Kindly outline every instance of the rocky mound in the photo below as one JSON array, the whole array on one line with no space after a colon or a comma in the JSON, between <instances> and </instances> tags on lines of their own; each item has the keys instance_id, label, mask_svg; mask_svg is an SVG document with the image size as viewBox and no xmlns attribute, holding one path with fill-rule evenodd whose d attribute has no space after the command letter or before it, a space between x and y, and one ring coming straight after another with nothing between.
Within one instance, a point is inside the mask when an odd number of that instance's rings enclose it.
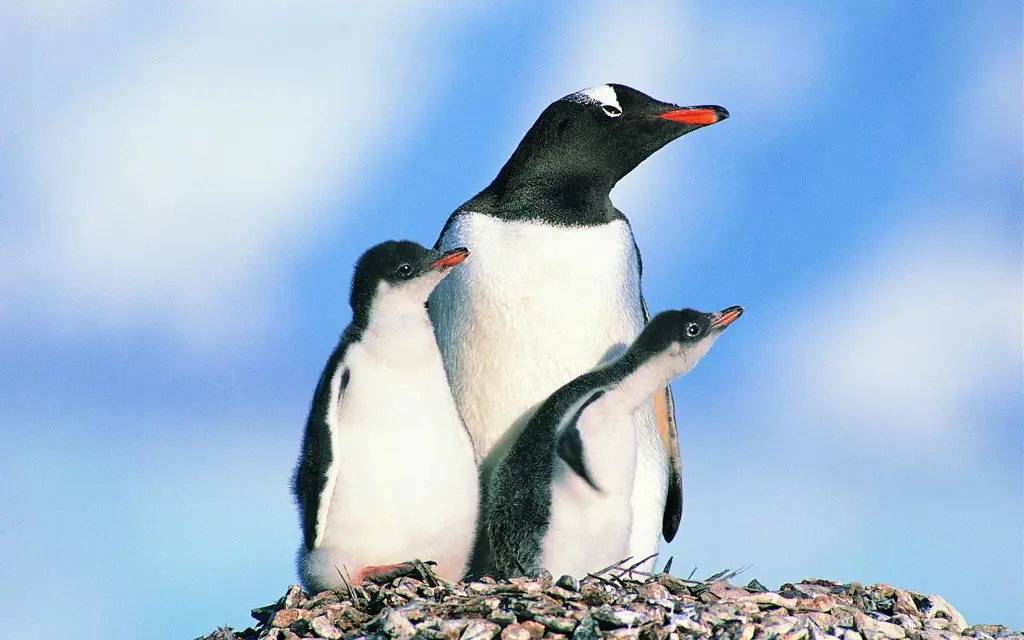
<instances>
[{"instance_id":1,"label":"rocky mound","mask_svg":"<svg viewBox=\"0 0 1024 640\"><path fill-rule=\"evenodd\" d=\"M566 575L556 581L546 574L538 578L448 584L421 565L416 575L397 578L386 585L375 584L307 596L295 585L277 603L252 610L258 626L241 631L221 628L201 640L297 640L301 638L354 639L499 640L629 638L664 640L707 638L715 640L951 640L963 638L1024 640L1024 634L996 624L968 626L963 617L939 595L925 595L884 585L839 584L825 580L805 580L770 592L754 579L743 588L727 582L736 575L722 573L702 581L687 580L665 573L649 576L617 565L578 582Z\"/></svg>"}]
</instances>

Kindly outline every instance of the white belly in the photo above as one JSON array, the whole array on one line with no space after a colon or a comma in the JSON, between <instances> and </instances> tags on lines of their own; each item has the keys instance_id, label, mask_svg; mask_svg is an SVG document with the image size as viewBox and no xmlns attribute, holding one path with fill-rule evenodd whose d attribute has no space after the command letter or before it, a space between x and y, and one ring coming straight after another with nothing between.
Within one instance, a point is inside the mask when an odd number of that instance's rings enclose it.
<instances>
[{"instance_id":1,"label":"white belly","mask_svg":"<svg viewBox=\"0 0 1024 640\"><path fill-rule=\"evenodd\" d=\"M570 380L619 354L638 334L644 325L637 258L632 235L626 221L615 221L599 227L560 228L533 222L506 222L472 212L456 219L441 240L441 249L467 246L472 256L442 282L430 297L430 314L455 399L471 434L484 476L504 454L540 402ZM637 544L631 543L631 553L656 553L666 489L667 459L659 438L652 406L637 412L638 442L637 471L633 504Z\"/></svg>"},{"instance_id":2,"label":"white belly","mask_svg":"<svg viewBox=\"0 0 1024 640\"><path fill-rule=\"evenodd\" d=\"M472 446L449 392L439 359L431 371L393 367L369 357L360 345L353 345L344 358L351 372L335 428L332 466L337 472L321 545L302 564L316 585L340 586L337 568L343 566L353 575L365 566L394 564L414 559L437 561L437 574L451 581L460 579L475 537L478 502L478 475Z\"/></svg>"},{"instance_id":3,"label":"white belly","mask_svg":"<svg viewBox=\"0 0 1024 640\"><path fill-rule=\"evenodd\" d=\"M568 574L581 579L589 573L595 573L628 557L632 520L631 497L634 483L637 437L629 423L632 412L613 405L619 400L613 390L586 408L581 414L576 425L582 440L583 461L599 491L584 480L559 458L555 459L552 482L550 522L542 545L542 566L555 575Z\"/></svg>"}]
</instances>

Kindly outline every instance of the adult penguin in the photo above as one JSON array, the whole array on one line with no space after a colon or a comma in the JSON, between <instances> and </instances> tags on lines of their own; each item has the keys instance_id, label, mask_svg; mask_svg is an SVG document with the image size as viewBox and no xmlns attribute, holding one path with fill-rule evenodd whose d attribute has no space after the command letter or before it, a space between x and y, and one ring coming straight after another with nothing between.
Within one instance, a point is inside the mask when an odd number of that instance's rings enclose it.
<instances>
[{"instance_id":1,"label":"adult penguin","mask_svg":"<svg viewBox=\"0 0 1024 640\"><path fill-rule=\"evenodd\" d=\"M639 334L649 317L641 290L641 258L627 219L609 200L615 184L649 156L674 139L728 117L728 111L718 106L681 107L660 101L625 85L609 84L574 93L552 103L541 114L492 183L450 215L434 248L443 251L466 245L475 258L443 281L429 297L429 311L454 396L474 443L484 482L541 402L565 383L620 354ZM677 532L682 510L682 483L671 390L667 387L634 416L639 435L630 552L635 560L652 556L641 568L649 569L657 552L660 532L669 542Z\"/></svg>"}]
</instances>

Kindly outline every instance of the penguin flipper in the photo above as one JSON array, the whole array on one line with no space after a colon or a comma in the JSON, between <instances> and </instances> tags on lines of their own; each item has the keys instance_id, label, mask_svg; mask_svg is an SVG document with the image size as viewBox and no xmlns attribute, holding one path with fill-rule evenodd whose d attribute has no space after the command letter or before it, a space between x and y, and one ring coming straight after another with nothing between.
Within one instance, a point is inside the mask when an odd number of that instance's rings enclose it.
<instances>
[{"instance_id":1,"label":"penguin flipper","mask_svg":"<svg viewBox=\"0 0 1024 640\"><path fill-rule=\"evenodd\" d=\"M583 398L579 406L559 435L556 445L556 454L578 475L597 491L602 491L595 483L585 465L582 440L578 425L580 418L589 406L604 395L604 390L596 390L587 397Z\"/></svg>"},{"instance_id":2,"label":"penguin flipper","mask_svg":"<svg viewBox=\"0 0 1024 640\"><path fill-rule=\"evenodd\" d=\"M655 394L653 400L657 425L669 462L666 503L663 515L662 533L666 541L671 541L678 530L681 519L683 502L681 464L672 392L670 387L666 386L663 390Z\"/></svg>"},{"instance_id":3,"label":"penguin flipper","mask_svg":"<svg viewBox=\"0 0 1024 640\"><path fill-rule=\"evenodd\" d=\"M586 467L583 456L583 446L579 430L574 422L564 429L558 439L556 450L558 455L569 467L595 490L600 492L600 488L596 485Z\"/></svg>"},{"instance_id":4,"label":"penguin flipper","mask_svg":"<svg viewBox=\"0 0 1024 640\"><path fill-rule=\"evenodd\" d=\"M344 361L348 346L359 338L359 332L350 325L346 330L323 370L316 389L304 433L300 458L292 477L292 491L298 506L304 546L307 551L315 549L326 521L327 512L336 479L330 476L331 464L335 458L332 439L332 423L337 415L350 378L350 372Z\"/></svg>"}]
</instances>

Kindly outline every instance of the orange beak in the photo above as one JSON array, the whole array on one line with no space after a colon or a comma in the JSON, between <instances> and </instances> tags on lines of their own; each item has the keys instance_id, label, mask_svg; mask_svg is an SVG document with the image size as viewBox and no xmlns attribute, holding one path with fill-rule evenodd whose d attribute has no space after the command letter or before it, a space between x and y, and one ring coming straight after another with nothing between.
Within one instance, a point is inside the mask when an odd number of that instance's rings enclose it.
<instances>
[{"instance_id":1,"label":"orange beak","mask_svg":"<svg viewBox=\"0 0 1024 640\"><path fill-rule=\"evenodd\" d=\"M677 109L660 114L658 117L667 120L693 126L704 126L714 124L729 117L728 111L721 107L715 106L706 106L704 107L689 107Z\"/></svg>"},{"instance_id":2,"label":"orange beak","mask_svg":"<svg viewBox=\"0 0 1024 640\"><path fill-rule=\"evenodd\" d=\"M724 328L728 326L734 321L741 316L744 310L741 306L732 306L717 313L715 318L710 325L711 328Z\"/></svg>"},{"instance_id":3,"label":"orange beak","mask_svg":"<svg viewBox=\"0 0 1024 640\"><path fill-rule=\"evenodd\" d=\"M427 269L443 269L452 267L461 263L471 254L467 248L461 247L453 250L445 254L437 260L427 265Z\"/></svg>"}]
</instances>

